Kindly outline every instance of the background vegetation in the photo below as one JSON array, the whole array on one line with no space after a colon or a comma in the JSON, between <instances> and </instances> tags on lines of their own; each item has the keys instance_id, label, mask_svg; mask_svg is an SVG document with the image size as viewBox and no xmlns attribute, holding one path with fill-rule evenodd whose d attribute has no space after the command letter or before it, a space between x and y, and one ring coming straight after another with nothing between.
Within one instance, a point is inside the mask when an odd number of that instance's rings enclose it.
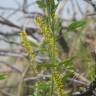
<instances>
[{"instance_id":1,"label":"background vegetation","mask_svg":"<svg viewBox=\"0 0 96 96\"><path fill-rule=\"evenodd\" d=\"M11 32L6 33L5 31L0 32L1 39L0 40L4 42L9 44L8 49L1 48L0 51L0 64L1 68L0 69L2 69L0 73L0 96L95 96L96 94L96 80L95 76L96 72L96 34L95 29L96 31L96 27L95 20L96 22L95 9L95 3L87 0L83 0L85 2L93 8L93 13L91 12L90 14L87 10L85 13L82 13L79 4L78 7L82 15L81 19L76 18L76 9L73 8L73 17L69 21L65 20L59 16L64 7L68 2L69 1L63 0L62 1L56 0L38 0L35 2L40 9L42 10L41 13L37 12L37 13L33 12L33 13L29 12L28 14L27 5L27 0L24 0L23 5L22 11L24 15L24 18L26 18L34 23L35 27L29 27L26 22L22 24L22 26L17 25L14 23L6 19L5 17L1 16L1 20L0 21L1 25L6 25L13 28L18 28L16 29L15 29ZM74 4L72 0L70 1L73 5ZM67 21L68 24L65 24L66 22ZM16 9L15 11L12 12L16 12Z\"/></svg>"}]
</instances>

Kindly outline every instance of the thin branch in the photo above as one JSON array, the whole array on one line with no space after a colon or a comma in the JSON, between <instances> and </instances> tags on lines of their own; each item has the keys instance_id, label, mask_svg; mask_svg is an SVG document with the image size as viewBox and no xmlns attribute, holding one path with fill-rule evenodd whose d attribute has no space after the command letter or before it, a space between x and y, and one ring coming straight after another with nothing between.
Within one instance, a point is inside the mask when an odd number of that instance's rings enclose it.
<instances>
[{"instance_id":1,"label":"thin branch","mask_svg":"<svg viewBox=\"0 0 96 96\"><path fill-rule=\"evenodd\" d=\"M10 68L14 71L20 73L22 73L22 71L16 67L14 66L12 65L14 64L9 64L8 62L0 61L0 66L1 64L5 65Z\"/></svg>"},{"instance_id":2,"label":"thin branch","mask_svg":"<svg viewBox=\"0 0 96 96\"><path fill-rule=\"evenodd\" d=\"M8 8L10 7L7 8L0 6L0 10L4 10L5 12L5 10L12 11L17 10L14 8Z\"/></svg>"},{"instance_id":3,"label":"thin branch","mask_svg":"<svg viewBox=\"0 0 96 96\"><path fill-rule=\"evenodd\" d=\"M14 95L9 93L9 92L2 90L0 90L0 93L5 96L14 96Z\"/></svg>"},{"instance_id":4,"label":"thin branch","mask_svg":"<svg viewBox=\"0 0 96 96\"><path fill-rule=\"evenodd\" d=\"M26 1L28 0L23 0L23 4L22 8L23 6L22 10L25 14L27 12L27 8L26 7L28 2Z\"/></svg>"},{"instance_id":5,"label":"thin branch","mask_svg":"<svg viewBox=\"0 0 96 96\"><path fill-rule=\"evenodd\" d=\"M86 2L91 5L94 9L95 12L96 10L96 4L93 3L93 0L83 0Z\"/></svg>"},{"instance_id":6,"label":"thin branch","mask_svg":"<svg viewBox=\"0 0 96 96\"><path fill-rule=\"evenodd\" d=\"M75 1L79 10L82 15L83 15L83 12L78 1L79 0L77 0Z\"/></svg>"},{"instance_id":7,"label":"thin branch","mask_svg":"<svg viewBox=\"0 0 96 96\"><path fill-rule=\"evenodd\" d=\"M0 20L0 23L6 25L20 29L22 27L20 27L12 22L8 20L3 17L0 16L3 20Z\"/></svg>"},{"instance_id":8,"label":"thin branch","mask_svg":"<svg viewBox=\"0 0 96 96\"><path fill-rule=\"evenodd\" d=\"M24 80L25 82L30 81L35 81L39 79L39 80L42 79L50 78L51 76L52 75L47 75L39 74L35 77L30 77L24 78Z\"/></svg>"},{"instance_id":9,"label":"thin branch","mask_svg":"<svg viewBox=\"0 0 96 96\"><path fill-rule=\"evenodd\" d=\"M2 40L3 41L10 44L13 44L24 47L21 45L21 44L14 41L7 40L6 38L0 38L0 42Z\"/></svg>"},{"instance_id":10,"label":"thin branch","mask_svg":"<svg viewBox=\"0 0 96 96\"><path fill-rule=\"evenodd\" d=\"M13 51L7 50L0 50L0 56L10 56L23 58L27 56L27 54L26 53L22 53Z\"/></svg>"},{"instance_id":11,"label":"thin branch","mask_svg":"<svg viewBox=\"0 0 96 96\"><path fill-rule=\"evenodd\" d=\"M82 92L83 93L72 95L75 96L94 96L94 92L96 87L96 78L95 78L86 89L86 91Z\"/></svg>"},{"instance_id":12,"label":"thin branch","mask_svg":"<svg viewBox=\"0 0 96 96\"><path fill-rule=\"evenodd\" d=\"M88 85L86 83L79 80L73 79L74 78L69 78L68 81L70 81L76 84L78 84L86 86Z\"/></svg>"}]
</instances>

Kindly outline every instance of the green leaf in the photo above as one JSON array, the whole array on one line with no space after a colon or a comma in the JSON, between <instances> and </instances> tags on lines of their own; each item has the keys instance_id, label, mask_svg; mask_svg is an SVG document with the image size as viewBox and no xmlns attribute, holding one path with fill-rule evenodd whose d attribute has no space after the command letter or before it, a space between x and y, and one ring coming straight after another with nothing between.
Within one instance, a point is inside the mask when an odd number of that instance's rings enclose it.
<instances>
[{"instance_id":1,"label":"green leaf","mask_svg":"<svg viewBox=\"0 0 96 96\"><path fill-rule=\"evenodd\" d=\"M67 30L68 31L74 31L78 28L83 28L86 24L87 23L86 20L81 20L79 21L75 21L70 24Z\"/></svg>"},{"instance_id":2,"label":"green leaf","mask_svg":"<svg viewBox=\"0 0 96 96\"><path fill-rule=\"evenodd\" d=\"M38 88L38 89L42 89L45 90L51 87L49 86L50 84L50 82L46 82L42 81L44 82L38 82L38 86L34 86Z\"/></svg>"},{"instance_id":3,"label":"green leaf","mask_svg":"<svg viewBox=\"0 0 96 96\"><path fill-rule=\"evenodd\" d=\"M76 56L69 58L67 58L63 61L58 64L60 65L64 65L66 67L73 65L73 61L75 57Z\"/></svg>"},{"instance_id":4,"label":"green leaf","mask_svg":"<svg viewBox=\"0 0 96 96\"><path fill-rule=\"evenodd\" d=\"M39 7L43 9L47 8L46 7L46 5L44 1L44 0L37 0L36 2Z\"/></svg>"},{"instance_id":5,"label":"green leaf","mask_svg":"<svg viewBox=\"0 0 96 96\"><path fill-rule=\"evenodd\" d=\"M38 64L37 67L37 69L46 68L52 68L57 66L54 64Z\"/></svg>"},{"instance_id":6,"label":"green leaf","mask_svg":"<svg viewBox=\"0 0 96 96\"><path fill-rule=\"evenodd\" d=\"M5 74L0 74L0 80L2 80L6 78Z\"/></svg>"},{"instance_id":7,"label":"green leaf","mask_svg":"<svg viewBox=\"0 0 96 96\"><path fill-rule=\"evenodd\" d=\"M59 67L63 65L67 68L69 68L73 66L73 61L75 57L76 56L69 58L67 58L64 60L60 62L56 61L59 62L57 64L53 64L49 63L50 64L42 63L37 65L37 69L46 68L50 68Z\"/></svg>"},{"instance_id":8,"label":"green leaf","mask_svg":"<svg viewBox=\"0 0 96 96\"><path fill-rule=\"evenodd\" d=\"M54 13L57 6L57 4L56 6L54 0L37 0L36 3L37 3L39 7L46 11L48 16L53 14Z\"/></svg>"}]
</instances>

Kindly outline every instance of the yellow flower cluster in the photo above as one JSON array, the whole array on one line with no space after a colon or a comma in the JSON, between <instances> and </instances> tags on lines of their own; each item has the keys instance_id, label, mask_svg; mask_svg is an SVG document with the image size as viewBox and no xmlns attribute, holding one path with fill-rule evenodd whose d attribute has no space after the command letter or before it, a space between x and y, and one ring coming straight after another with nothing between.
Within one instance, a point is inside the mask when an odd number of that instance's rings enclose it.
<instances>
[{"instance_id":1,"label":"yellow flower cluster","mask_svg":"<svg viewBox=\"0 0 96 96\"><path fill-rule=\"evenodd\" d=\"M50 53L53 58L54 53L57 53L56 52L57 48L56 50L55 38L51 29L50 26L44 23L42 17L36 17L35 22L39 27L41 31L41 33L42 33L44 38L44 42L46 42L49 46L50 50L49 54ZM57 54L55 54L55 55L56 55Z\"/></svg>"},{"instance_id":2,"label":"yellow flower cluster","mask_svg":"<svg viewBox=\"0 0 96 96\"><path fill-rule=\"evenodd\" d=\"M58 96L64 96L64 89L63 91L64 87L62 81L62 80L58 71L55 71L53 74L53 79L55 87L56 87L56 91Z\"/></svg>"},{"instance_id":3,"label":"yellow flower cluster","mask_svg":"<svg viewBox=\"0 0 96 96\"><path fill-rule=\"evenodd\" d=\"M31 61L32 60L33 62L35 55L34 57L32 46L30 42L27 38L27 36L26 32L20 32L20 36L21 42L25 49L28 54L28 55Z\"/></svg>"},{"instance_id":4,"label":"yellow flower cluster","mask_svg":"<svg viewBox=\"0 0 96 96\"><path fill-rule=\"evenodd\" d=\"M52 34L51 30L48 25L44 24L42 17L38 17L40 16L36 17L35 22L40 28L41 31L45 39L45 41L51 41L48 39L52 38Z\"/></svg>"}]
</instances>

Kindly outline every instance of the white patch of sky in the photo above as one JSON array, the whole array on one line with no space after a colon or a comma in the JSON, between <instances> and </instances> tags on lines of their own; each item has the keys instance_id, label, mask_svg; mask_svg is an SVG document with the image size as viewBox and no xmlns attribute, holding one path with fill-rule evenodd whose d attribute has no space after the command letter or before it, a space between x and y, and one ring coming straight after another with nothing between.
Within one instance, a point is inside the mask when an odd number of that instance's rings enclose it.
<instances>
[{"instance_id":1,"label":"white patch of sky","mask_svg":"<svg viewBox=\"0 0 96 96\"><path fill-rule=\"evenodd\" d=\"M3 7L7 7L5 8L9 7L8 8L12 7L13 8L14 7L15 8L19 5L15 4L17 3L13 1L15 0L0 0L0 6ZM20 1L21 0L19 0L19 1Z\"/></svg>"},{"instance_id":2,"label":"white patch of sky","mask_svg":"<svg viewBox=\"0 0 96 96\"><path fill-rule=\"evenodd\" d=\"M89 11L89 13L93 12L93 10L92 6L91 6L83 0L70 0L68 1L67 2L65 6L64 5L62 12L58 13L56 14L60 15L60 13L63 13L61 15L62 19L67 19L68 20L72 19L74 15L74 11L73 11L74 9L76 13L75 16L76 14L76 19L81 19L82 17L82 15L78 7L79 4L79 6L84 15L86 12L87 11ZM58 9L61 8L62 4L63 6L63 1L65 0L62 0L61 3L60 7L58 7ZM73 5L72 3L73 1ZM78 2L78 5L77 4ZM60 11L61 11L61 10L60 9Z\"/></svg>"},{"instance_id":3,"label":"white patch of sky","mask_svg":"<svg viewBox=\"0 0 96 96\"><path fill-rule=\"evenodd\" d=\"M82 16L79 11L77 7L77 5L75 1L77 1L75 0L73 0L74 4L74 5L73 7L72 5L70 1L70 0L69 1L64 8L63 12L62 13L62 18L67 19L72 19L73 17L73 8L74 7L77 13L76 16L77 19L81 19L82 17ZM20 24L25 23L23 21L25 20L21 18L24 16L24 14L20 12L16 12L14 15L10 16L9 16L11 12L12 14L12 11L8 12L10 11L3 12L5 13L2 12L0 9L0 14L2 14L3 13L3 17L4 16L9 18L8 19L18 24ZM22 4L23 0L0 0L0 7L13 8L18 8L18 6L22 6ZM30 8L29 6L29 11L34 12L38 11L41 12L42 12L34 2L37 0L28 0L28 4L33 3L33 4ZM85 12L86 6L88 6L88 9L92 11L92 7L90 6L82 0L76 0L78 1L79 4L82 11Z\"/></svg>"}]
</instances>

